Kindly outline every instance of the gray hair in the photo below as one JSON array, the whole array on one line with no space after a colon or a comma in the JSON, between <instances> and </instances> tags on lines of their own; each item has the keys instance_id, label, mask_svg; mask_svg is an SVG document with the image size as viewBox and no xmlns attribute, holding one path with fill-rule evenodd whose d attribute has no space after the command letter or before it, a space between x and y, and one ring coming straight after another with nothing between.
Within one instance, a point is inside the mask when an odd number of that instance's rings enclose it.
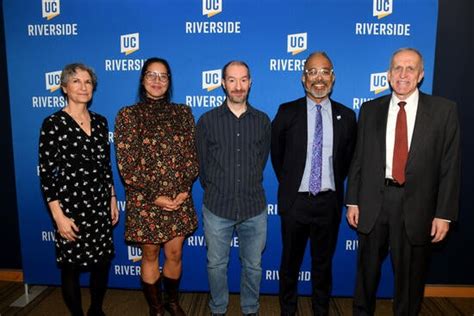
<instances>
[{"instance_id":1,"label":"gray hair","mask_svg":"<svg viewBox=\"0 0 474 316\"><path fill-rule=\"evenodd\" d=\"M72 76L75 75L78 69L88 72L91 78L93 87L93 90L95 90L97 85L97 77L94 72L94 70L90 67L82 63L73 63L65 66L62 71L60 81L61 79L61 87L65 87Z\"/></svg>"},{"instance_id":2,"label":"gray hair","mask_svg":"<svg viewBox=\"0 0 474 316\"><path fill-rule=\"evenodd\" d=\"M409 47L403 47L405 48L400 48L395 51L392 55L390 61L389 69L391 69L393 65L393 61L395 56L400 53L406 51L415 53L415 54L420 58L421 70L424 70L424 60L422 54L417 49Z\"/></svg>"}]
</instances>

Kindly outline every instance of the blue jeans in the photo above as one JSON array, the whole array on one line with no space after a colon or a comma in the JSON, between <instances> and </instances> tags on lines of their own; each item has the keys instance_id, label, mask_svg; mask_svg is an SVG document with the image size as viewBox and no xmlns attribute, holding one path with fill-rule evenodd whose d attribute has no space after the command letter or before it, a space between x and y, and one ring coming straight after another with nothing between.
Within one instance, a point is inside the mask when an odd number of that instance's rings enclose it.
<instances>
[{"instance_id":1,"label":"blue jeans","mask_svg":"<svg viewBox=\"0 0 474 316\"><path fill-rule=\"evenodd\" d=\"M226 313L229 297L227 274L231 240L235 229L239 239L239 254L242 267L241 273L240 294L241 311L245 314L254 313L258 312L259 306L259 291L262 274L261 261L262 253L265 247L267 230L267 214L266 210L254 217L241 221L237 221L224 218L215 215L203 205L202 210L205 238L207 246L207 267L210 290L210 297L209 307L212 313Z\"/></svg>"}]
</instances>

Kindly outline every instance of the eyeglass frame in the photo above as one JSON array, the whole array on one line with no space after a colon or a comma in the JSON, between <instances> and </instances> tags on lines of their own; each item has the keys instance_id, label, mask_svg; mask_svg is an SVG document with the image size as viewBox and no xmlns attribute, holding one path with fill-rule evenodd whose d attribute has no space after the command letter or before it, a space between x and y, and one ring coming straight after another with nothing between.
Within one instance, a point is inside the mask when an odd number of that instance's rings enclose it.
<instances>
[{"instance_id":1,"label":"eyeglass frame","mask_svg":"<svg viewBox=\"0 0 474 316\"><path fill-rule=\"evenodd\" d=\"M158 81L165 83L165 82L169 82L170 76L170 74L168 73L164 73L153 71L146 71L144 75L144 79L149 82L154 82L158 77ZM152 77L149 77L149 75L152 75Z\"/></svg>"},{"instance_id":2,"label":"eyeglass frame","mask_svg":"<svg viewBox=\"0 0 474 316\"><path fill-rule=\"evenodd\" d=\"M330 69L326 68L315 69L317 68L311 68L309 69L305 69L304 71L305 75L311 78L315 78L319 75L325 78L328 78L335 73L333 68ZM329 71L329 74L323 74L322 71ZM316 73L312 74L309 73L314 71L316 71Z\"/></svg>"}]
</instances>

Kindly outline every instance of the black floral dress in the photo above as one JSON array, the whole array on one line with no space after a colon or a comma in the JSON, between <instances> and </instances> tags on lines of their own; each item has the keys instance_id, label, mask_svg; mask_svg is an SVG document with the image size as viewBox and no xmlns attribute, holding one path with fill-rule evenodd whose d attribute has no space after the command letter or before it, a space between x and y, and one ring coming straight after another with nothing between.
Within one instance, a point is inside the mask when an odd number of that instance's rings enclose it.
<instances>
[{"instance_id":1,"label":"black floral dress","mask_svg":"<svg viewBox=\"0 0 474 316\"><path fill-rule=\"evenodd\" d=\"M74 220L79 229L77 240L73 242L63 239L56 230L56 239L57 261L60 266L65 264L83 267L110 261L114 254L110 202L113 182L110 161L110 147L108 137L108 127L106 119L98 114L90 111L91 123L91 136L87 135L68 113L62 111L58 111L45 119L41 127L39 145L39 163L40 179L43 193L47 202L58 200L64 215Z\"/></svg>"},{"instance_id":2,"label":"black floral dress","mask_svg":"<svg viewBox=\"0 0 474 316\"><path fill-rule=\"evenodd\" d=\"M173 104L163 100L150 100L122 108L117 115L115 126L115 140L118 165L122 177L125 183L127 204L126 209L125 238L127 242L140 243L160 244L179 236L185 236L192 233L197 228L197 217L195 213L192 197L190 191L199 171L195 145L195 129L194 120L190 107L183 105ZM160 196L175 198L180 192L189 192L189 196L177 211L166 211L152 203Z\"/></svg>"}]
</instances>

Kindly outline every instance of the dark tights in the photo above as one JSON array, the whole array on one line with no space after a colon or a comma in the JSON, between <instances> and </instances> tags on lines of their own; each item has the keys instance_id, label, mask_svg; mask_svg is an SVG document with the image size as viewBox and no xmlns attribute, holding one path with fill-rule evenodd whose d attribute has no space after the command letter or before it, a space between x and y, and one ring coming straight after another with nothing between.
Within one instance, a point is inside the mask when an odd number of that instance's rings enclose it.
<instances>
[{"instance_id":1,"label":"dark tights","mask_svg":"<svg viewBox=\"0 0 474 316\"><path fill-rule=\"evenodd\" d=\"M68 265L64 265L61 270L61 287L64 300L72 316L83 316L81 297L80 285L79 281L80 273L84 271L83 269ZM104 315L102 311L102 305L107 288L108 280L108 276L110 264L98 264L89 269L90 273L90 282L89 287L91 299L91 305L87 315L94 316Z\"/></svg>"}]
</instances>

